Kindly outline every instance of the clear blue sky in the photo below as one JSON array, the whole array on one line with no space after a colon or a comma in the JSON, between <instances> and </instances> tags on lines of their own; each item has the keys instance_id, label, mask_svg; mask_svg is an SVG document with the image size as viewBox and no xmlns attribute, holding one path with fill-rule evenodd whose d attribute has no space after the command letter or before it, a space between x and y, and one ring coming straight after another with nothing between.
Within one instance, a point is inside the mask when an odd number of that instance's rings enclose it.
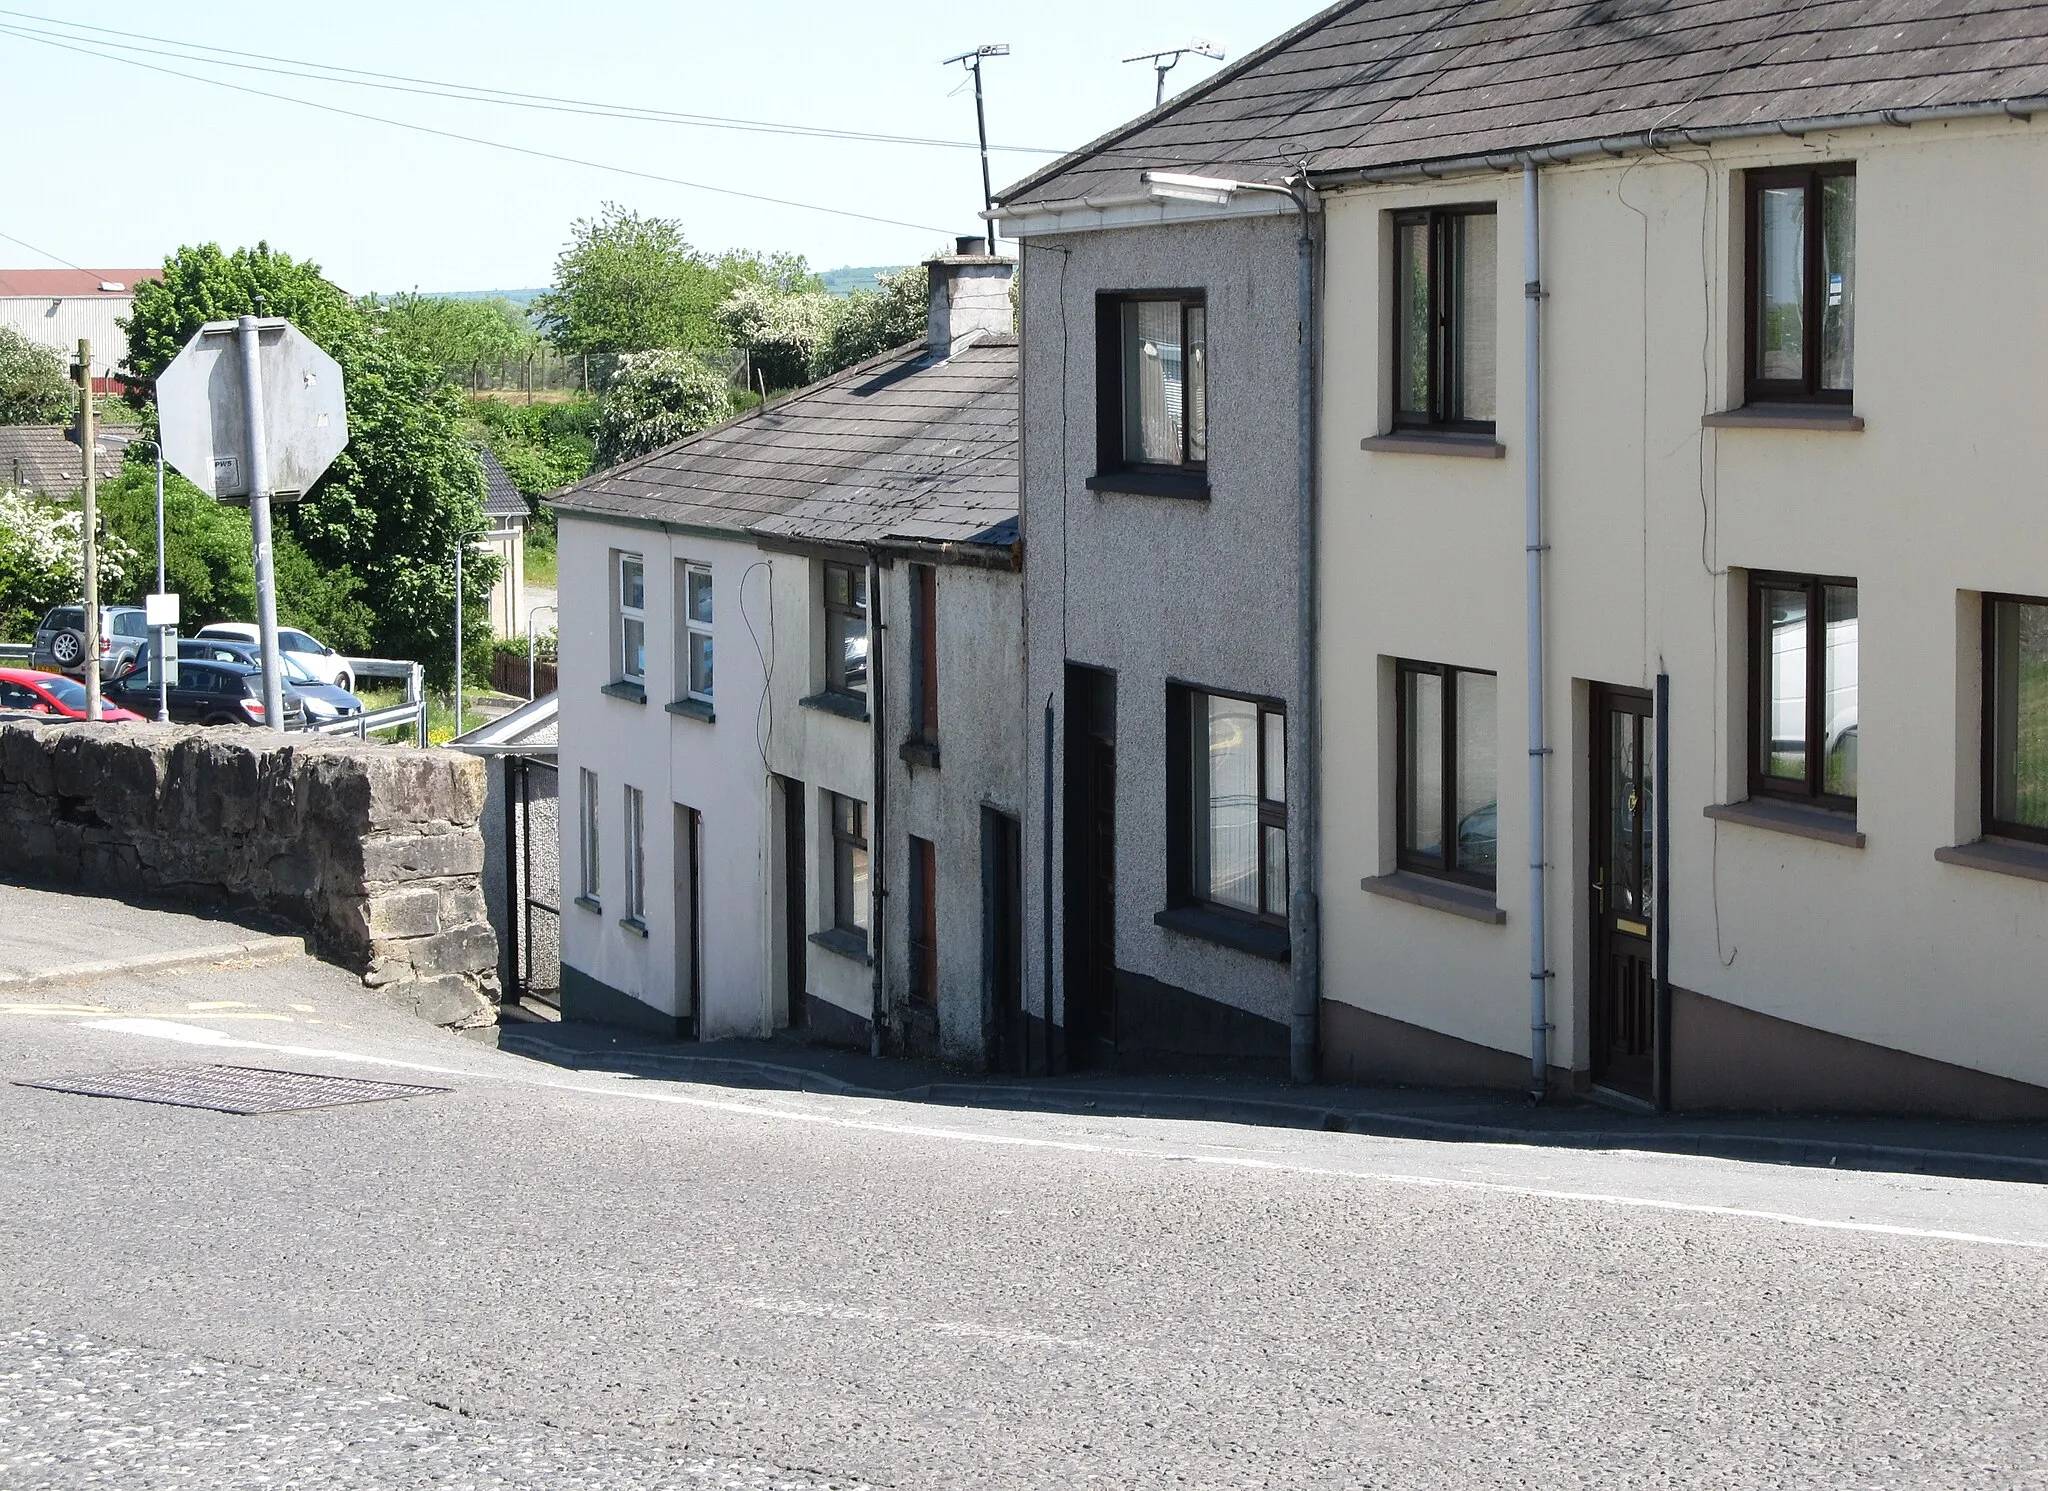
<instances>
[{"instance_id":1,"label":"clear blue sky","mask_svg":"<svg viewBox=\"0 0 2048 1491\"><path fill-rule=\"evenodd\" d=\"M546 113L390 93L144 56L138 61L346 108L667 176L859 211L920 226L894 227L758 203L428 136L147 71L0 33L0 75L8 79L7 191L0 195L0 230L83 266L149 265L183 242L270 243L316 261L348 290L509 288L545 284L571 221L609 200L680 220L698 245L801 251L815 267L908 262L938 246L940 230L975 232L981 203L978 158L970 151L808 139ZM941 58L984 42L1009 42L1014 54L985 64L992 143L1071 148L1151 106L1153 73L1120 57L1208 36L1235 58L1319 8L1311 2L1038 0L1026 7L800 0L775 6L612 0L500 0L489 6L432 0L368 0L287 6L238 0L106 0L87 8L44 0L0 0L7 8L138 34L394 74L678 111L971 141L973 98ZM998 153L992 166L998 188L1051 157ZM1169 79L1170 92L1212 74L1219 64L1190 57ZM51 261L0 240L0 265L41 268ZM0 27L52 28L1 14Z\"/></svg>"}]
</instances>

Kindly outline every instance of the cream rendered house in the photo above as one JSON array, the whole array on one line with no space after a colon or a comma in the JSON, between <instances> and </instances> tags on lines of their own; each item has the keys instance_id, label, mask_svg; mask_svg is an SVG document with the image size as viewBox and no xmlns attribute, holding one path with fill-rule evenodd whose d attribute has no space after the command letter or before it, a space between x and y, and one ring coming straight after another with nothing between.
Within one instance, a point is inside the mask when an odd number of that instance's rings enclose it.
<instances>
[{"instance_id":1,"label":"cream rendered house","mask_svg":"<svg viewBox=\"0 0 2048 1491\"><path fill-rule=\"evenodd\" d=\"M892 352L557 494L562 617L559 696L563 815L563 1014L683 1037L766 1036L788 1028L817 1041L984 1063L1003 1061L1020 1039L1021 589L1016 523L1016 339L1009 334L1008 261L968 252L934 259L928 341Z\"/></svg>"},{"instance_id":2,"label":"cream rendered house","mask_svg":"<svg viewBox=\"0 0 2048 1491\"><path fill-rule=\"evenodd\" d=\"M1303 162L1319 208L1318 607L1322 1069L1334 1077L1518 1087L1646 1105L2044 1115L2048 1102L2048 534L2040 515L2048 446L2039 328L2048 323L2048 5L1925 0L1897 8L1551 3L1480 6L1338 5L1127 131L1076 191L1100 219L1243 214L1248 195L1146 206L1145 168L1272 185Z\"/></svg>"}]
</instances>

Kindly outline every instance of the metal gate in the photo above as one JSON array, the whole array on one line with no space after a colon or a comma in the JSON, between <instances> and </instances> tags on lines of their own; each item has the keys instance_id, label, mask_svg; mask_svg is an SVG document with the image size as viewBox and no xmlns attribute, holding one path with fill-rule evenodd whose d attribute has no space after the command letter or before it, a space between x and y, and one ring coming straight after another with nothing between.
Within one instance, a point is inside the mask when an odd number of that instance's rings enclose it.
<instances>
[{"instance_id":1,"label":"metal gate","mask_svg":"<svg viewBox=\"0 0 2048 1491\"><path fill-rule=\"evenodd\" d=\"M554 763L529 756L505 756L507 817L505 839L508 922L508 999L532 999L558 1006L561 978L560 943L560 895L559 770Z\"/></svg>"}]
</instances>

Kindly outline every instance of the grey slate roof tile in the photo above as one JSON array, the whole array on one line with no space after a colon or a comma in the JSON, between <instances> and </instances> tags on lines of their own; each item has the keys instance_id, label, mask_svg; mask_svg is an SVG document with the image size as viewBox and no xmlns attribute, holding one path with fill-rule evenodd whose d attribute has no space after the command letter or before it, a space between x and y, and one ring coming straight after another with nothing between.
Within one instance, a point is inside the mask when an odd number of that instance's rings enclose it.
<instances>
[{"instance_id":1,"label":"grey slate roof tile","mask_svg":"<svg viewBox=\"0 0 2048 1491\"><path fill-rule=\"evenodd\" d=\"M997 195L1008 204L1134 195L1144 168L1208 171L1273 181L1306 158L1315 171L1404 166L1641 132L1819 118L1830 114L2008 100L2048 94L2048 0L1579 0L1344 0L1195 88Z\"/></svg>"},{"instance_id":2,"label":"grey slate roof tile","mask_svg":"<svg viewBox=\"0 0 2048 1491\"><path fill-rule=\"evenodd\" d=\"M79 448L65 439L65 427L60 425L0 425L0 488L16 488L62 499L80 491L83 486L83 461ZM125 458L120 445L102 444L97 452L96 473L98 480L109 481L120 474ZM131 429L105 428L105 433L116 437L136 433Z\"/></svg>"},{"instance_id":3,"label":"grey slate roof tile","mask_svg":"<svg viewBox=\"0 0 2048 1491\"><path fill-rule=\"evenodd\" d=\"M653 519L751 535L847 544L904 540L1012 544L1017 536L1017 354L1015 337L986 337L949 359L934 358L922 345L899 349L736 419L565 489L549 500L565 511Z\"/></svg>"}]
</instances>

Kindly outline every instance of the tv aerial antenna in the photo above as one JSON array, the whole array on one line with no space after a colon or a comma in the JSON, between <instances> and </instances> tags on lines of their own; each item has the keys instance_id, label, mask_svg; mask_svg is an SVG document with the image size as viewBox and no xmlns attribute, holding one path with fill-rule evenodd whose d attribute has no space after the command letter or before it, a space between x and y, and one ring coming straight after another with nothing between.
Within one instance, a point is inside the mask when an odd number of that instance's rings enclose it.
<instances>
[{"instance_id":1,"label":"tv aerial antenna","mask_svg":"<svg viewBox=\"0 0 2048 1491\"><path fill-rule=\"evenodd\" d=\"M993 202L982 81L982 62L986 58L1008 56L1011 50L1009 44L988 44L945 59L943 66L961 64L972 73L977 119L985 209L992 212ZM995 249L994 221L991 217L988 221L987 243L991 251Z\"/></svg>"},{"instance_id":2,"label":"tv aerial antenna","mask_svg":"<svg viewBox=\"0 0 2048 1491\"><path fill-rule=\"evenodd\" d=\"M1163 104L1167 73L1171 71L1184 56L1193 55L1219 61L1224 60L1225 55L1221 46L1205 38L1195 37L1185 46L1136 55L1122 59L1126 63L1143 61L1151 63L1155 70L1157 81L1155 100L1155 109Z\"/></svg>"}]
</instances>

